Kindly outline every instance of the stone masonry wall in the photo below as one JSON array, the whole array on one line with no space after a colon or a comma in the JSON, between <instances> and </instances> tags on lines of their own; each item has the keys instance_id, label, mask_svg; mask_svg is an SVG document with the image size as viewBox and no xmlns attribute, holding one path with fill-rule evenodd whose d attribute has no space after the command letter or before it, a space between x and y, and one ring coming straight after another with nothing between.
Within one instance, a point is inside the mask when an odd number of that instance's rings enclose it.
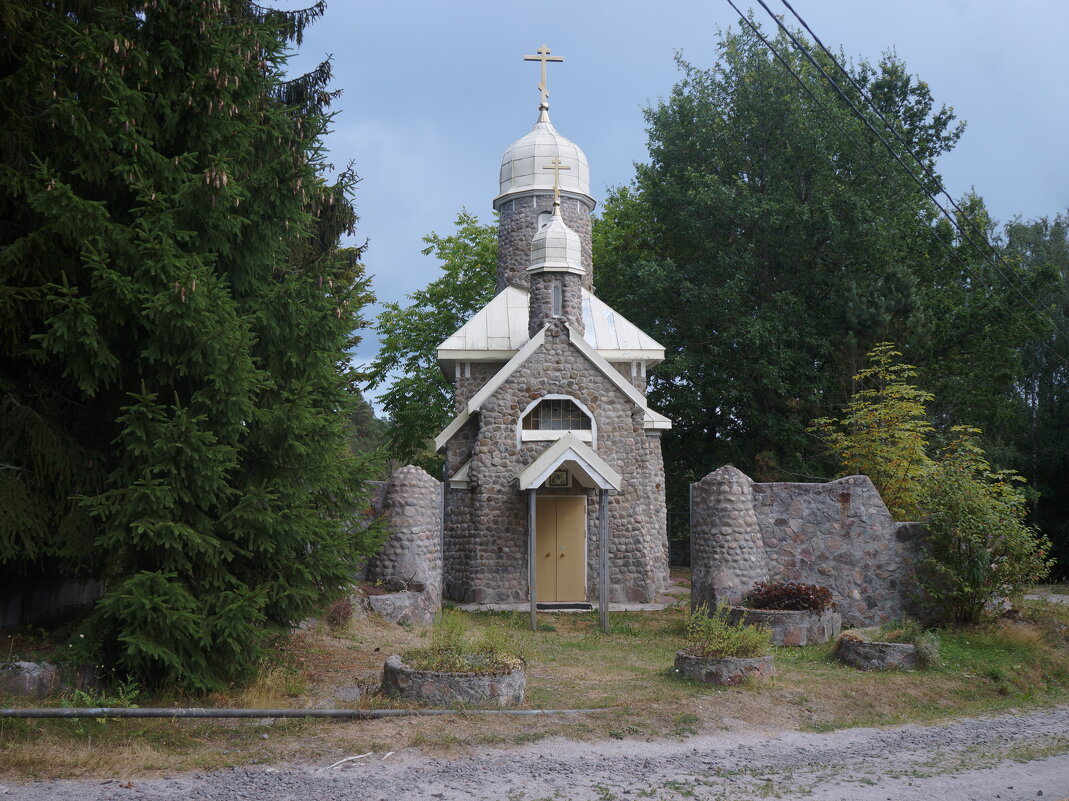
<instances>
[{"instance_id":1,"label":"stone masonry wall","mask_svg":"<svg viewBox=\"0 0 1069 801\"><path fill-rule=\"evenodd\" d=\"M445 517L448 533L443 538L443 594L449 598L464 598L470 596L472 589L470 581L475 538L472 522L472 496L470 490L449 488L448 483L445 487ZM445 450L445 472L447 478L455 474L472 455L478 435L478 419L470 420L447 444Z\"/></svg>"},{"instance_id":2,"label":"stone masonry wall","mask_svg":"<svg viewBox=\"0 0 1069 801\"><path fill-rule=\"evenodd\" d=\"M917 523L895 523L869 478L857 475L825 483L754 483L735 468L725 466L692 486L692 565L695 602L732 602L751 588L763 568L769 580L818 584L830 588L842 618L853 625L871 625L918 612L914 596L923 530ZM759 535L761 569L749 572L739 570L756 553L755 530Z\"/></svg>"},{"instance_id":3,"label":"stone masonry wall","mask_svg":"<svg viewBox=\"0 0 1069 801\"><path fill-rule=\"evenodd\" d=\"M499 205L497 294L510 285L529 288L527 268L530 262L531 242L538 229L539 214L552 212L552 191L516 197ZM566 226L579 235L582 249L582 263L585 273L582 277L582 287L592 292L592 226L590 214L594 210L585 202L562 191L561 213Z\"/></svg>"},{"instance_id":4,"label":"stone masonry wall","mask_svg":"<svg viewBox=\"0 0 1069 801\"><path fill-rule=\"evenodd\" d=\"M427 592L440 602L442 582L442 484L420 468L408 465L394 472L387 484L382 504L390 532L390 538L377 555L369 561L368 570L369 580L400 579L424 584Z\"/></svg>"},{"instance_id":5,"label":"stone masonry wall","mask_svg":"<svg viewBox=\"0 0 1069 801\"><path fill-rule=\"evenodd\" d=\"M916 613L914 598L917 566L924 531L916 524L895 522L868 476L851 476L823 484L801 483L754 484L755 509L769 563L769 571L775 580L814 583L830 588L836 600L836 609L853 625L871 625Z\"/></svg>"},{"instance_id":6,"label":"stone masonry wall","mask_svg":"<svg viewBox=\"0 0 1069 801\"><path fill-rule=\"evenodd\" d=\"M692 576L691 605L696 607L704 603L712 610L718 605L737 605L756 582L768 581L769 571L764 546L754 509L754 485L751 479L732 466L723 466L691 486L691 556Z\"/></svg>"},{"instance_id":7,"label":"stone masonry wall","mask_svg":"<svg viewBox=\"0 0 1069 801\"><path fill-rule=\"evenodd\" d=\"M458 362L459 374L455 380L455 410L458 414L465 408L472 397L496 375L506 362Z\"/></svg>"},{"instance_id":8,"label":"stone masonry wall","mask_svg":"<svg viewBox=\"0 0 1069 801\"><path fill-rule=\"evenodd\" d=\"M558 317L575 327L580 333L585 333L582 305L581 276L564 272L543 272L529 276L530 283L529 292L529 336L533 337L545 324L555 317L552 314L552 283L558 280L561 284L562 305L561 313Z\"/></svg>"},{"instance_id":9,"label":"stone masonry wall","mask_svg":"<svg viewBox=\"0 0 1069 801\"><path fill-rule=\"evenodd\" d=\"M550 326L544 346L511 376L482 406L469 474L470 490L449 490L446 530L446 554L464 548L465 559L447 557L446 585L448 598L470 602L521 602L528 599L527 498L515 488L515 476L547 447L547 442L516 442L516 426L524 408L533 400L548 394L567 394L585 405L595 417L598 429L597 453L624 477L623 489L609 497L610 601L650 601L667 585L667 541L659 438L647 436L642 426L642 412L568 341L568 331L559 322ZM587 598L597 598L597 492L575 489L570 493L587 495Z\"/></svg>"}]
</instances>

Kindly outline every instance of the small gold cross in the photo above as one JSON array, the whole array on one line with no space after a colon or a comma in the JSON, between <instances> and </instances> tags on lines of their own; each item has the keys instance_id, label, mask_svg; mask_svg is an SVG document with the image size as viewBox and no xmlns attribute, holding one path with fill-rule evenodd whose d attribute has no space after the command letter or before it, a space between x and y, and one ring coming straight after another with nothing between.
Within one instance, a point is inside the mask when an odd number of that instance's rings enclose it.
<instances>
[{"instance_id":1,"label":"small gold cross","mask_svg":"<svg viewBox=\"0 0 1069 801\"><path fill-rule=\"evenodd\" d=\"M556 157L547 165L543 166L543 169L554 171L554 205L559 207L560 201L560 190L559 179L561 170L571 170L570 166L564 165L558 157Z\"/></svg>"},{"instance_id":2,"label":"small gold cross","mask_svg":"<svg viewBox=\"0 0 1069 801\"><path fill-rule=\"evenodd\" d=\"M550 50L546 44L542 44L537 50L537 55L524 55L524 61L541 61L541 80L538 86L541 93L541 100L542 104L548 104L549 93L546 83L546 66L547 62L564 62L563 57L550 56Z\"/></svg>"}]
</instances>

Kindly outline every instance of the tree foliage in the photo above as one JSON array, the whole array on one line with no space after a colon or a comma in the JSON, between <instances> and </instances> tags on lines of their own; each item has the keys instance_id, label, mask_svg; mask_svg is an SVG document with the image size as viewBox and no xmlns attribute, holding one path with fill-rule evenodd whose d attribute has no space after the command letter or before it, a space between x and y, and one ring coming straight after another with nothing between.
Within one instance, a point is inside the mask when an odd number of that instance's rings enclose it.
<instances>
[{"instance_id":1,"label":"tree foliage","mask_svg":"<svg viewBox=\"0 0 1069 801\"><path fill-rule=\"evenodd\" d=\"M1060 578L1069 577L1069 451L1067 447L1069 427L1069 214L1060 214L1052 219L1029 221L1016 220L1007 225L1003 252L1008 259L1020 266L1044 290L1034 295L1037 305L1049 314L1047 325L1036 326L1036 333L1022 350L1023 375L1017 386L1019 404L1016 428L1007 439L1014 445L1015 466L1028 478L1037 498L1033 519L1052 539Z\"/></svg>"},{"instance_id":2,"label":"tree foliage","mask_svg":"<svg viewBox=\"0 0 1069 801\"><path fill-rule=\"evenodd\" d=\"M454 413L453 387L443 375L437 361L437 347L494 297L497 245L496 224L480 224L474 215L462 210L456 219L456 232L446 237L433 232L422 239L427 244L422 253L438 259L443 275L409 297L410 305L386 302L376 324L381 343L380 353L370 368L370 387L387 386L381 397L382 406L390 419L386 435L389 454L402 462L419 464L434 474L440 473L440 460L429 443L448 423Z\"/></svg>"},{"instance_id":3,"label":"tree foliage","mask_svg":"<svg viewBox=\"0 0 1069 801\"><path fill-rule=\"evenodd\" d=\"M810 91L804 91L752 32L729 30L720 37L717 64L705 70L680 59L681 78L668 97L647 110L650 161L638 165L635 182L612 193L594 230L598 294L666 346L667 360L651 374L650 401L673 419L674 429L663 438L670 489L682 507L685 486L721 464L732 463L763 481L825 477L834 467L805 432L810 420L836 414L848 400L865 354L879 341L896 341L937 393L936 410L941 420L980 422L1001 436L1013 414L1019 347L1030 336L1019 312L1025 304L947 223L937 222L934 207L887 151L851 113L819 74L781 35L772 42ZM955 145L963 130L949 107L938 105L927 83L910 74L902 61L890 53L874 64L861 61L848 68L928 167ZM972 197L963 207L964 215L991 231L980 200Z\"/></svg>"},{"instance_id":4,"label":"tree foliage","mask_svg":"<svg viewBox=\"0 0 1069 801\"><path fill-rule=\"evenodd\" d=\"M846 405L841 419L821 418L814 421L810 430L820 438L841 466L840 475L865 475L870 478L894 517L899 520L919 520L922 480L932 464L927 453L929 436L934 429L927 417L927 407L933 399L932 394L919 389L908 381L916 375L916 369L899 361L902 355L891 343L878 343L867 356L867 365L855 375L856 390Z\"/></svg>"},{"instance_id":5,"label":"tree foliage","mask_svg":"<svg viewBox=\"0 0 1069 801\"><path fill-rule=\"evenodd\" d=\"M268 638L337 592L368 543L348 523L362 496L366 459L351 456L343 424L353 398L347 355L370 293L357 250L339 248L339 236L355 226L350 170L328 183L321 140L329 121L329 64L290 81L283 74L288 46L325 7L285 14L246 1L14 0L0 14L0 115L6 120L0 165L0 551L5 580L90 574L107 578L107 592L86 624L108 666L149 682L172 681L191 689L213 689L252 670Z\"/></svg>"},{"instance_id":6,"label":"tree foliage","mask_svg":"<svg viewBox=\"0 0 1069 801\"><path fill-rule=\"evenodd\" d=\"M924 520L928 536L921 582L928 602L944 621L953 624L977 622L998 598L1019 593L1026 584L1043 579L1053 562L1047 559L1051 543L1027 523L1025 496L1015 485L1025 480L1012 470L993 470L980 443L981 431L975 427L954 426L949 429L949 443L934 458L928 454L929 440L935 431L925 414L934 397L910 383L916 369L899 361L901 355L891 343L879 343L868 356L869 365L856 375L858 386L841 419L817 419L812 427L842 466L844 475L859 473L869 476L896 518Z\"/></svg>"},{"instance_id":7,"label":"tree foliage","mask_svg":"<svg viewBox=\"0 0 1069 801\"><path fill-rule=\"evenodd\" d=\"M1044 579L1053 563L1048 557L1051 542L1026 523L1027 512L1024 495L1014 485L1024 480L1014 472L1005 470L993 471L979 442L979 430L968 427L953 427L951 441L942 452L925 478L921 502L926 511L925 523L928 535L927 573L923 588L946 622L954 624L979 622L1001 598L1017 596L1027 585Z\"/></svg>"}]
</instances>

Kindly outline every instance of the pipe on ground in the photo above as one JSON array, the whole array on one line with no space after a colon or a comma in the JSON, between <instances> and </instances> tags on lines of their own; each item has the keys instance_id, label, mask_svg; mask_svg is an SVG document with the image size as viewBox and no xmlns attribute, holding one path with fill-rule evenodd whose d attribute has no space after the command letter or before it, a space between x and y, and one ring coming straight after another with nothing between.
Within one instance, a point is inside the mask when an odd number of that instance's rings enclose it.
<instances>
[{"instance_id":1,"label":"pipe on ground","mask_svg":"<svg viewBox=\"0 0 1069 801\"><path fill-rule=\"evenodd\" d=\"M502 715L525 716L572 714L607 711L607 708L584 709L533 710L485 709L240 709L215 708L0 708L0 718L187 718L198 719L221 718L319 718L365 720L409 716L468 715Z\"/></svg>"}]
</instances>

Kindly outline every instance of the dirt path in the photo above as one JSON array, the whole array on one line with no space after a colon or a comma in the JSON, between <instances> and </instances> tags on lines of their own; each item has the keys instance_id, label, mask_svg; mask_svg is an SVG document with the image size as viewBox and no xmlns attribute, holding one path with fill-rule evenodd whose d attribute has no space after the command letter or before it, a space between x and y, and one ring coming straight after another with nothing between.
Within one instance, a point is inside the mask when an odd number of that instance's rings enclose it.
<instances>
[{"instance_id":1,"label":"dirt path","mask_svg":"<svg viewBox=\"0 0 1069 801\"><path fill-rule=\"evenodd\" d=\"M397 801L434 800L534 801L541 799L600 801L649 798L671 800L690 798L741 801L769 798L859 801L1009 801L1069 799L1069 706L1045 711L961 721L935 726L912 725L885 729L849 729L825 734L732 732L677 741L646 742L629 740L589 743L549 740L511 750L486 749L458 759L429 758L414 750L388 757L378 753L329 770L320 767L240 768L209 775L197 774L153 780L61 781L18 785L0 781L0 796L29 801L76 798L81 801L201 799L207 801L254 799L261 801Z\"/></svg>"}]
</instances>

